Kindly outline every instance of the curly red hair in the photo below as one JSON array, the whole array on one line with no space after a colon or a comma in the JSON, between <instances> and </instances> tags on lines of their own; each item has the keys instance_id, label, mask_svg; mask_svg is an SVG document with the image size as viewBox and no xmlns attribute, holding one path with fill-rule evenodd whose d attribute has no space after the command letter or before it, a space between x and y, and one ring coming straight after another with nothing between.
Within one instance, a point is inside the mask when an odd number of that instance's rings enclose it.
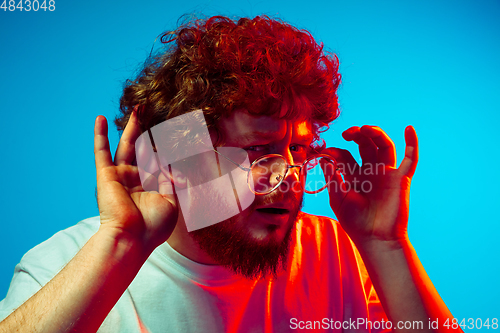
<instances>
[{"instance_id":1,"label":"curly red hair","mask_svg":"<svg viewBox=\"0 0 500 333\"><path fill-rule=\"evenodd\" d=\"M180 26L177 30L165 33L160 37L167 50L149 58L137 78L126 83L120 102L121 115L114 120L119 130L123 130L133 109L138 106L138 118L144 130L170 118L198 109L203 109L209 128L216 130L222 143L217 126L218 119L229 116L235 108L243 108L256 115L268 115L289 119L306 119L312 123L316 141L321 133L339 114L337 91L340 82L337 56L323 52L323 44L318 44L308 31L300 30L279 20L258 16L253 19L242 18L237 21L219 15L205 20L196 20Z\"/></svg>"}]
</instances>

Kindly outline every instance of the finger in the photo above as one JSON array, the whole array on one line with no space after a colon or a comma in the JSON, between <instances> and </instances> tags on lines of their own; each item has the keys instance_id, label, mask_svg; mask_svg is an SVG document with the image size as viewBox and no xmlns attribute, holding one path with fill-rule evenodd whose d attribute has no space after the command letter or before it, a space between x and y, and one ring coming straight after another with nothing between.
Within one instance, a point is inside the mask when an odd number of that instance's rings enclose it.
<instances>
[{"instance_id":1,"label":"finger","mask_svg":"<svg viewBox=\"0 0 500 333\"><path fill-rule=\"evenodd\" d=\"M418 161L418 140L416 132L412 125L405 128L405 139L406 143L405 156L398 169L401 172L411 178L415 171Z\"/></svg>"},{"instance_id":2,"label":"finger","mask_svg":"<svg viewBox=\"0 0 500 333\"><path fill-rule=\"evenodd\" d=\"M97 172L103 168L113 165L112 159L109 147L109 143L107 134L108 132L107 121L104 116L98 116L95 121L94 136L94 149L96 168Z\"/></svg>"},{"instance_id":3,"label":"finger","mask_svg":"<svg viewBox=\"0 0 500 333\"><path fill-rule=\"evenodd\" d=\"M321 153L329 155L337 162L337 166L340 172L345 175L352 175L359 174L360 165L359 165L349 151L342 149L330 147L330 148L323 149Z\"/></svg>"},{"instance_id":4,"label":"finger","mask_svg":"<svg viewBox=\"0 0 500 333\"><path fill-rule=\"evenodd\" d=\"M395 146L393 142L387 134L380 128L376 126L368 126L366 125L360 128L361 133L365 135L371 139L378 149L378 162L384 163L386 165L391 167L395 167L396 163L396 153Z\"/></svg>"},{"instance_id":5,"label":"finger","mask_svg":"<svg viewBox=\"0 0 500 333\"><path fill-rule=\"evenodd\" d=\"M131 114L118 145L115 155L115 165L128 164L128 165L132 164L135 158L135 143L137 139L141 133L139 124L137 119L136 112L136 108Z\"/></svg>"},{"instance_id":6,"label":"finger","mask_svg":"<svg viewBox=\"0 0 500 333\"><path fill-rule=\"evenodd\" d=\"M377 147L373 141L368 137L361 133L359 127L355 126L348 129L348 130L344 131L342 135L345 140L350 141L354 141L358 146L363 165L367 163L375 164L377 161Z\"/></svg>"}]
</instances>

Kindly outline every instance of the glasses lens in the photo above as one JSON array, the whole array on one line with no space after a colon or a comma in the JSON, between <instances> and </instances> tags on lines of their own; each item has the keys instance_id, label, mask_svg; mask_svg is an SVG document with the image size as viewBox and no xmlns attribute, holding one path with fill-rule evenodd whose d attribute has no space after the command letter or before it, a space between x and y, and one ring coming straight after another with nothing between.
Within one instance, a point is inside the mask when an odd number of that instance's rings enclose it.
<instances>
[{"instance_id":1,"label":"glasses lens","mask_svg":"<svg viewBox=\"0 0 500 333\"><path fill-rule=\"evenodd\" d=\"M258 160L252 166L248 181L251 188L253 187L255 193L265 194L275 189L282 181L285 176L287 168L287 163L281 156L271 156L269 157L265 157Z\"/></svg>"},{"instance_id":2,"label":"glasses lens","mask_svg":"<svg viewBox=\"0 0 500 333\"><path fill-rule=\"evenodd\" d=\"M324 157L316 157L311 159L306 162L303 168L304 176L304 189L306 193L312 194L317 193L325 189L327 185L321 163L328 171L330 167L333 170L335 170L335 163L331 159Z\"/></svg>"}]
</instances>

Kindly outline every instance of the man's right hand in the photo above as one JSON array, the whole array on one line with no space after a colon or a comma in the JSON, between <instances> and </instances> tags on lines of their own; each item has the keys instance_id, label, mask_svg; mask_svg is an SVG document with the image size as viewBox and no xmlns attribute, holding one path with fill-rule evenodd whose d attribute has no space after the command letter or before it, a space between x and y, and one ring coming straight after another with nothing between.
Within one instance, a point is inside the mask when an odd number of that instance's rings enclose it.
<instances>
[{"instance_id":1,"label":"man's right hand","mask_svg":"<svg viewBox=\"0 0 500 333\"><path fill-rule=\"evenodd\" d=\"M108 314L135 277L153 250L168 239L176 224L178 211L174 195L146 192L142 188L137 167L133 165L135 157L135 142L140 133L136 117L133 113L123 133L113 162L109 148L106 118L98 116L95 123L95 152L97 179L98 202L101 220L101 226L68 264L34 295L0 323L0 332L96 332ZM160 191L164 191L166 186L170 184L163 175L157 180L161 182Z\"/></svg>"},{"instance_id":2,"label":"man's right hand","mask_svg":"<svg viewBox=\"0 0 500 333\"><path fill-rule=\"evenodd\" d=\"M173 194L153 192L145 192L142 187L137 166L133 165L135 158L135 142L141 133L135 110L131 116L120 140L113 162L109 147L107 122L105 117L98 116L95 123L94 146L97 180L97 195L101 224L101 229L110 228L119 234L124 233L126 237L138 242L147 253L152 252L159 245L167 240L175 227L178 215L178 207ZM165 177L161 173L160 177Z\"/></svg>"}]
</instances>

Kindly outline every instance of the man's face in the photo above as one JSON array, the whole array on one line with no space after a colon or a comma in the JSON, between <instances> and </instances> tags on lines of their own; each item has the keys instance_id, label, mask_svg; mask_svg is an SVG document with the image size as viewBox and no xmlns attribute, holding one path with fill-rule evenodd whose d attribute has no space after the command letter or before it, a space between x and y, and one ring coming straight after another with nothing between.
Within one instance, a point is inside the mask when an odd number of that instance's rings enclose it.
<instances>
[{"instance_id":1,"label":"man's face","mask_svg":"<svg viewBox=\"0 0 500 333\"><path fill-rule=\"evenodd\" d=\"M303 193L297 168L292 168L288 173L280 186L274 191L265 195L256 195L254 202L240 214L217 224L189 233L196 241L214 260L238 273L250 278L254 278L269 273L277 273L280 266L285 268L287 254L297 215L302 205ZM220 121L220 127L225 137L225 146L242 148L248 152L250 162L266 154L280 154L291 164L302 164L307 157L308 148L313 138L310 125L305 122L295 122L277 119L265 116L259 117L253 116L242 110L236 110L231 117ZM213 195L203 198L192 197L192 201L203 200L207 203L197 207L218 206L216 191L214 188Z\"/></svg>"}]
</instances>

